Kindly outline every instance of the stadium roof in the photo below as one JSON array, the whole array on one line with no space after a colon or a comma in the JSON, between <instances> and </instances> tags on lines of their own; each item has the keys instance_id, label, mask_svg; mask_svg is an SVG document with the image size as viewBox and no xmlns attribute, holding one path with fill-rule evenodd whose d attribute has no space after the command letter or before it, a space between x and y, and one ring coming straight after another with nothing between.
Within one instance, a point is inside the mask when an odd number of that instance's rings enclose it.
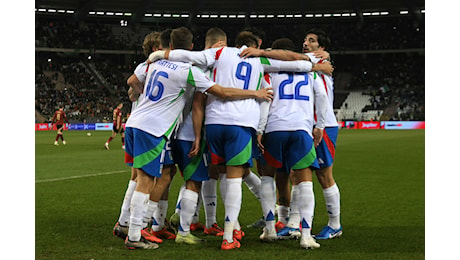
<instances>
[{"instance_id":1,"label":"stadium roof","mask_svg":"<svg viewBox=\"0 0 460 260\"><path fill-rule=\"evenodd\" d=\"M83 19L87 16L90 11L99 12L117 12L130 13L133 17L143 17L145 13L166 12L174 13L205 14L219 14L223 13L246 14L296 14L338 12L354 12L359 14L364 12L383 11L393 13L398 13L401 11L408 11L411 13L418 13L425 8L425 0L318 0L314 1L302 0L236 0L229 1L209 0L173 0L169 1L149 0L46 0L35 0L35 9L42 9L71 10L79 17Z\"/></svg>"}]
</instances>

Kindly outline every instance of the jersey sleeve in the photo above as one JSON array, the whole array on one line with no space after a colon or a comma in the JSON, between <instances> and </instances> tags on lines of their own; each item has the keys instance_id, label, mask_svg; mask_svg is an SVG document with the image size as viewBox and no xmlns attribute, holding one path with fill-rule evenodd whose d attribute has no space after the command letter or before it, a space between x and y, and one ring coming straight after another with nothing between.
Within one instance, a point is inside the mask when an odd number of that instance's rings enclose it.
<instances>
[{"instance_id":1,"label":"jersey sleeve","mask_svg":"<svg viewBox=\"0 0 460 260\"><path fill-rule=\"evenodd\" d=\"M322 129L325 127L326 117L327 110L329 106L328 101L327 94L322 81L317 73L314 72L309 74L310 78L313 79L313 91L315 96L314 101L315 110L316 116L316 128Z\"/></svg>"},{"instance_id":2,"label":"jersey sleeve","mask_svg":"<svg viewBox=\"0 0 460 260\"><path fill-rule=\"evenodd\" d=\"M261 62L263 66L264 70L264 72L278 72L282 71L297 72L310 72L312 68L312 63L309 61L304 60L288 61L284 61L273 59L272 59L261 57Z\"/></svg>"},{"instance_id":3,"label":"jersey sleeve","mask_svg":"<svg viewBox=\"0 0 460 260\"><path fill-rule=\"evenodd\" d=\"M139 64L134 71L134 75L136 76L139 81L139 82L143 83L145 82L148 70L148 66L146 62Z\"/></svg>"},{"instance_id":4,"label":"jersey sleeve","mask_svg":"<svg viewBox=\"0 0 460 260\"><path fill-rule=\"evenodd\" d=\"M202 68L205 68L213 66L216 59L216 53L218 49L219 48L211 48L213 49L209 49L202 51L189 51L180 49L172 50L170 51L169 55L168 60L173 61L191 62L191 63Z\"/></svg>"},{"instance_id":5,"label":"jersey sleeve","mask_svg":"<svg viewBox=\"0 0 460 260\"><path fill-rule=\"evenodd\" d=\"M187 77L187 83L191 85L197 89L199 91L203 93L207 91L210 87L214 86L216 83L209 79L206 75L200 68L193 66L189 69L188 79Z\"/></svg>"}]
</instances>

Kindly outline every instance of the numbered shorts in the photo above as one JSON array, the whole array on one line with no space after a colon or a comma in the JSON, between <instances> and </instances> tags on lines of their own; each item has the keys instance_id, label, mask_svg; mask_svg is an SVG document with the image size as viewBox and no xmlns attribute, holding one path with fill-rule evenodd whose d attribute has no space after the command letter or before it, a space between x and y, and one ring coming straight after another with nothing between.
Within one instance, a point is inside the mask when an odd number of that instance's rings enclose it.
<instances>
[{"instance_id":1,"label":"numbered shorts","mask_svg":"<svg viewBox=\"0 0 460 260\"><path fill-rule=\"evenodd\" d=\"M203 139L198 155L191 158L187 156L192 147L193 142L189 141L179 140L172 140L172 152L175 164L177 164L182 176L186 182L188 180L199 181L197 182L209 180L208 172L207 153L207 149L205 141Z\"/></svg>"},{"instance_id":2,"label":"numbered shorts","mask_svg":"<svg viewBox=\"0 0 460 260\"><path fill-rule=\"evenodd\" d=\"M173 164L170 151L167 151L167 140L163 137L157 137L136 128L127 127L125 134L125 163L135 168L140 168L149 175L155 177L161 177L161 171L164 164Z\"/></svg>"},{"instance_id":3,"label":"numbered shorts","mask_svg":"<svg viewBox=\"0 0 460 260\"><path fill-rule=\"evenodd\" d=\"M230 125L224 125L212 124L210 125L206 125L206 135L210 156L211 164L223 164L233 166L243 165L245 167L253 167L252 156L252 137L254 134L255 130L249 127L236 126Z\"/></svg>"},{"instance_id":4,"label":"numbered shorts","mask_svg":"<svg viewBox=\"0 0 460 260\"><path fill-rule=\"evenodd\" d=\"M276 168L281 168L281 170L289 174L291 169L304 169L309 167L313 169L319 168L313 143L313 138L305 131L299 130L297 131L278 131L267 133L264 138L264 143L265 151L263 155L264 160L270 165Z\"/></svg>"},{"instance_id":5,"label":"numbered shorts","mask_svg":"<svg viewBox=\"0 0 460 260\"><path fill-rule=\"evenodd\" d=\"M337 135L338 137L338 127L326 127L323 132L323 138L322 140L316 149L317 157L320 168L324 168L332 165L334 160L335 154Z\"/></svg>"}]
</instances>

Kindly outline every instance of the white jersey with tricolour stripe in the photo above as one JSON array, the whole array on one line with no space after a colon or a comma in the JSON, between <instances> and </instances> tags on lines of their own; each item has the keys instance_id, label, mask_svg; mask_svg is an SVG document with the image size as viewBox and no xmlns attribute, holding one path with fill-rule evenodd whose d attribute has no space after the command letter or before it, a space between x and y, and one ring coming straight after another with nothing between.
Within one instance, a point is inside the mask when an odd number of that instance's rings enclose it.
<instances>
[{"instance_id":1,"label":"white jersey with tricolour stripe","mask_svg":"<svg viewBox=\"0 0 460 260\"><path fill-rule=\"evenodd\" d=\"M149 66L148 72L143 92L144 98L133 112L127 121L126 126L140 129L157 137L165 136L170 139L171 134L179 120L186 101L185 93L187 88L197 88L199 91L204 92L215 84L198 68L194 67L189 63L179 62L175 62L164 60L159 60Z\"/></svg>"}]
</instances>

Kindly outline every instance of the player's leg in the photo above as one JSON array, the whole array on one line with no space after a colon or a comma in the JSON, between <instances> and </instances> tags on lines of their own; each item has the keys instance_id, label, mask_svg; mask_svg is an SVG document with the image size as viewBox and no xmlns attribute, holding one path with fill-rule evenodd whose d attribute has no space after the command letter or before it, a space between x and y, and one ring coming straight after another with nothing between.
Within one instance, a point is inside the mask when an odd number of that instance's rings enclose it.
<instances>
[{"instance_id":1,"label":"player's leg","mask_svg":"<svg viewBox=\"0 0 460 260\"><path fill-rule=\"evenodd\" d=\"M291 192L289 180L289 176L284 172L277 172L275 176L276 187L277 191L277 206L278 204L277 211L278 221L275 226L277 231L281 230L283 228L288 224L289 216L290 204L291 196Z\"/></svg>"},{"instance_id":2,"label":"player's leg","mask_svg":"<svg viewBox=\"0 0 460 260\"><path fill-rule=\"evenodd\" d=\"M106 150L109 150L109 145L112 140L116 137L118 129L114 128L112 131L112 133L108 140L105 142L104 146Z\"/></svg>"},{"instance_id":3,"label":"player's leg","mask_svg":"<svg viewBox=\"0 0 460 260\"><path fill-rule=\"evenodd\" d=\"M198 244L206 241L197 237L190 233L192 221L196 210L199 194L201 187L201 181L194 181L190 179L186 181L186 188L183 193L181 201L180 222L177 235L175 239L176 243Z\"/></svg>"},{"instance_id":4,"label":"player's leg","mask_svg":"<svg viewBox=\"0 0 460 260\"><path fill-rule=\"evenodd\" d=\"M216 235L224 231L222 228L218 226L216 217L217 201L217 181L219 178L219 171L217 165L209 165L208 170L209 176L209 180L202 182L202 189L201 189L204 208L205 210L206 225L204 233L208 235Z\"/></svg>"},{"instance_id":5,"label":"player's leg","mask_svg":"<svg viewBox=\"0 0 460 260\"><path fill-rule=\"evenodd\" d=\"M135 179L137 175L137 171L135 168L131 167L131 177L128 183L124 198L122 203L120 215L118 221L115 226L113 230L113 234L123 239L125 239L127 235L129 223L130 215L130 206L133 193L137 184L136 180Z\"/></svg>"},{"instance_id":6,"label":"player's leg","mask_svg":"<svg viewBox=\"0 0 460 260\"><path fill-rule=\"evenodd\" d=\"M154 210L153 214L152 227L152 234L160 238L167 239L175 239L176 236L173 233L169 232L165 226L165 220L167 212L168 205L168 201L169 187L173 177L176 169L174 164L169 164L163 166L161 177L156 179L156 183L152 192L152 201L158 202L158 207Z\"/></svg>"},{"instance_id":7,"label":"player's leg","mask_svg":"<svg viewBox=\"0 0 460 260\"><path fill-rule=\"evenodd\" d=\"M316 176L322 188L328 215L328 224L322 229L320 233L316 235L316 239L329 239L341 236L342 234L342 227L340 221L340 191L333 177L333 163L335 155L335 150L338 131L338 127L327 127L323 132L323 138L316 150L319 163L320 169L316 170Z\"/></svg>"},{"instance_id":8,"label":"player's leg","mask_svg":"<svg viewBox=\"0 0 460 260\"><path fill-rule=\"evenodd\" d=\"M266 164L264 170L262 171L260 191L260 199L265 225L263 229L263 233L258 237L263 241L269 242L274 241L278 238L277 237L275 226L275 215L276 193L276 188L274 178L276 168Z\"/></svg>"}]
</instances>

